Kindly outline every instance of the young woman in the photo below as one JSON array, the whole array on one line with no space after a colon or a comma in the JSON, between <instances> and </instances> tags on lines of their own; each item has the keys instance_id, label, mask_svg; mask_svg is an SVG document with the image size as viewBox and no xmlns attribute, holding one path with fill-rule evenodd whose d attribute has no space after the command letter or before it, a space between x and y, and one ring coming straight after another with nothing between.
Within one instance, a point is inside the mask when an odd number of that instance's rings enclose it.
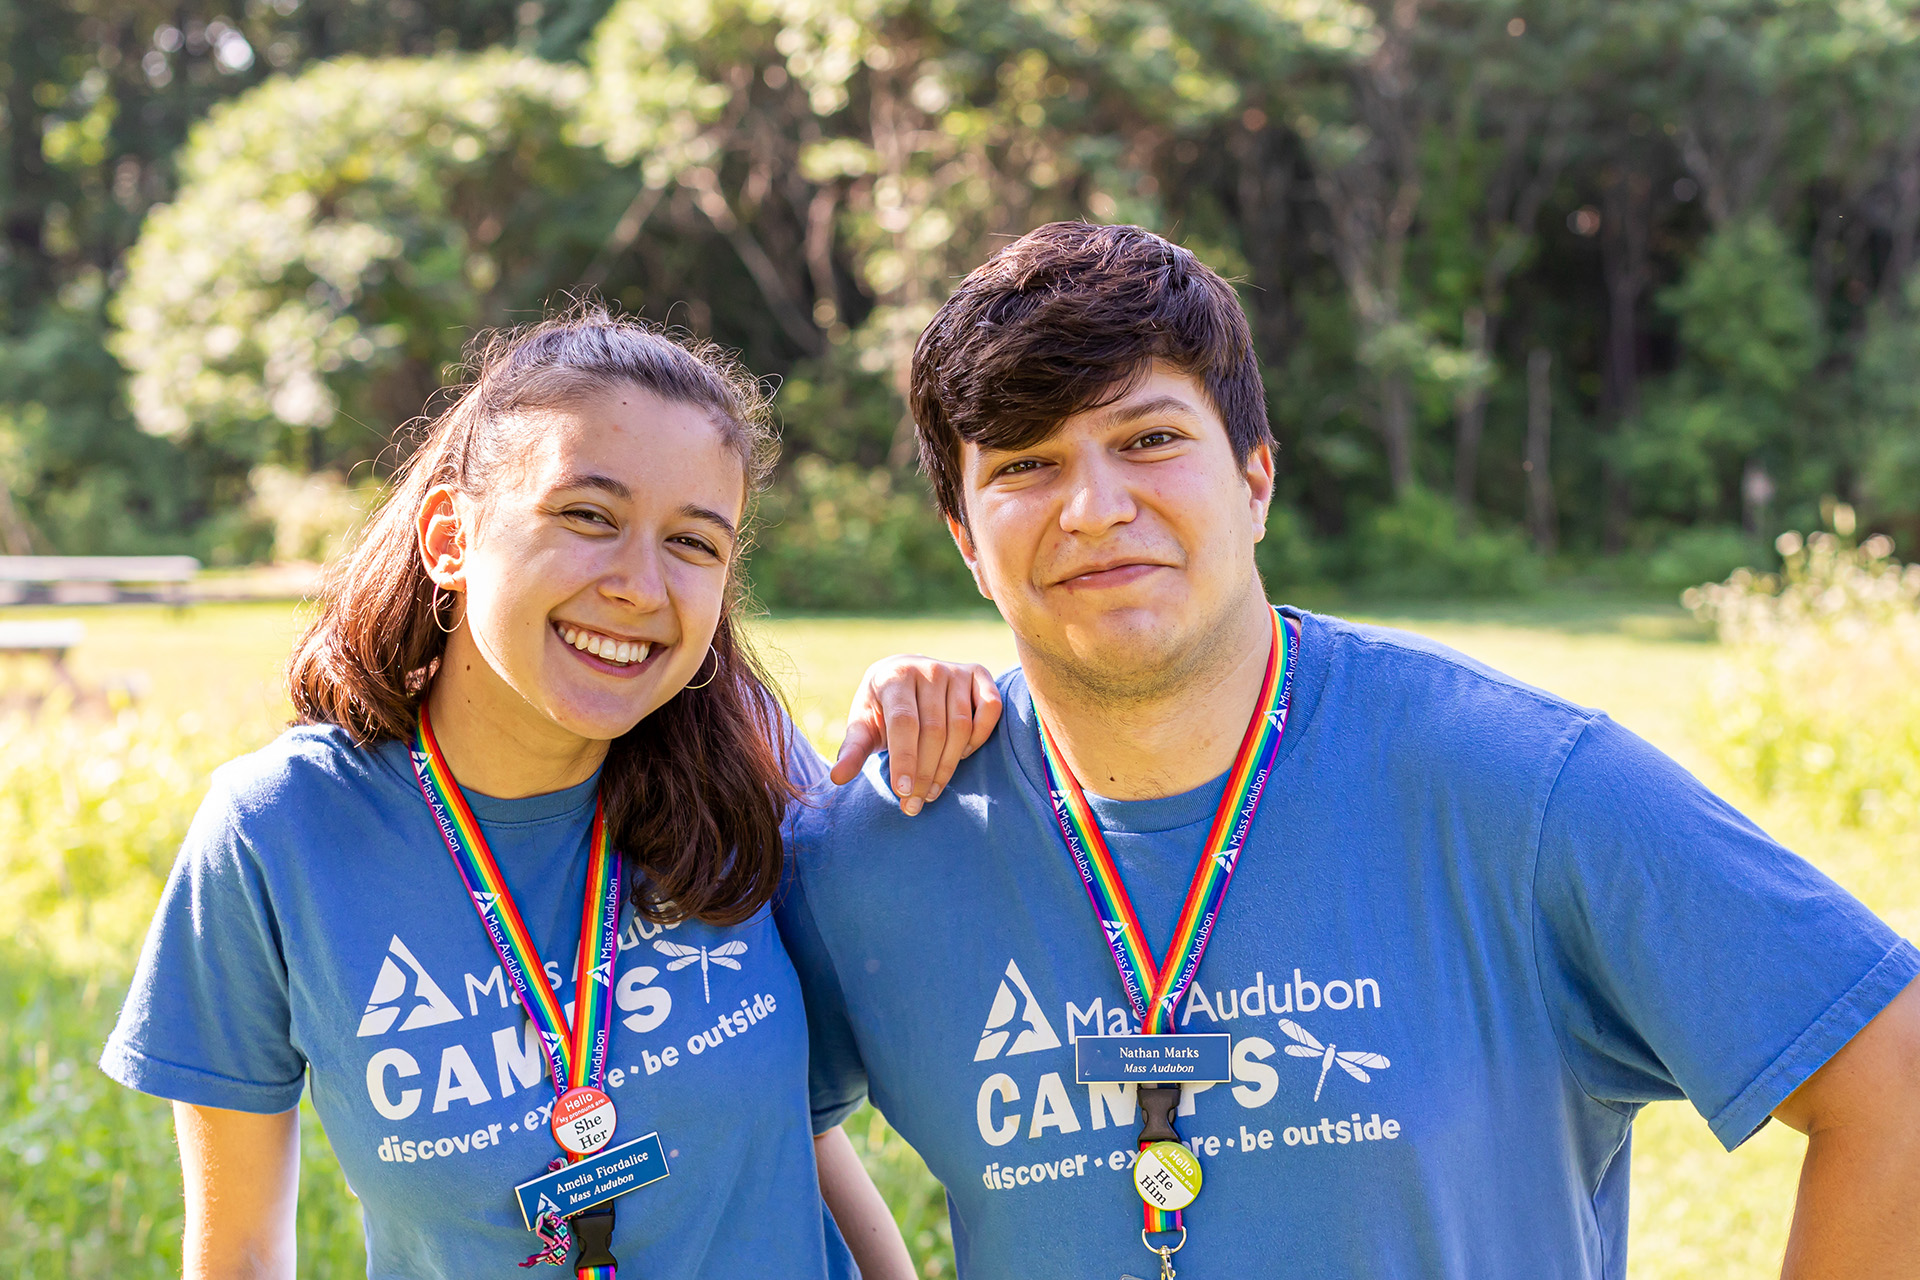
<instances>
[{"instance_id":1,"label":"young woman","mask_svg":"<svg viewBox=\"0 0 1920 1280\"><path fill-rule=\"evenodd\" d=\"M773 451L767 408L755 384L715 351L592 310L491 340L472 383L432 425L296 650L289 682L300 726L218 772L175 867L102 1067L124 1084L174 1100L186 1184L188 1277L292 1276L298 1157L297 1101L306 1087L363 1207L371 1277L506 1277L521 1263L565 1261L584 1276L833 1276L851 1272L843 1233L868 1277L910 1275L905 1247L843 1134L810 1135L804 1017L795 978L766 909L781 880L783 812L825 768L793 731L739 635L733 614L744 508ZM900 659L868 672L839 771L889 737L906 809L928 799L997 718L997 696L982 670Z\"/></svg>"}]
</instances>

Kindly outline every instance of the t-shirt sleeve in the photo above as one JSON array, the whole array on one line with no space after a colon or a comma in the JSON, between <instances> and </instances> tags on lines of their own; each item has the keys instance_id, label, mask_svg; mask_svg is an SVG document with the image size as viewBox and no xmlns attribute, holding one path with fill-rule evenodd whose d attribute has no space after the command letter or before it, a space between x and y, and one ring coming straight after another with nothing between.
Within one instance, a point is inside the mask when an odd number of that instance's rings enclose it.
<instances>
[{"instance_id":1,"label":"t-shirt sleeve","mask_svg":"<svg viewBox=\"0 0 1920 1280\"><path fill-rule=\"evenodd\" d=\"M101 1068L116 1081L147 1093L187 1103L262 1114L277 1114L297 1105L304 1084L305 1060L291 1042L288 977L276 921L260 866L242 831L219 779L195 816L150 926L132 984L101 1059Z\"/></svg>"},{"instance_id":2,"label":"t-shirt sleeve","mask_svg":"<svg viewBox=\"0 0 1920 1280\"><path fill-rule=\"evenodd\" d=\"M1762 1126L1776 1107L1920 974L1920 953L1838 885L1781 846L1660 752L1603 716L1588 725L1565 762L1546 804L1534 877L1536 946L1541 982L1569 1068L1591 1098L1620 1106L1685 1095L1730 1150Z\"/></svg>"},{"instance_id":3,"label":"t-shirt sleeve","mask_svg":"<svg viewBox=\"0 0 1920 1280\"><path fill-rule=\"evenodd\" d=\"M783 710L780 714L780 725L785 736L788 777L798 786L804 790L828 784L829 765L807 737Z\"/></svg>"},{"instance_id":4,"label":"t-shirt sleeve","mask_svg":"<svg viewBox=\"0 0 1920 1280\"><path fill-rule=\"evenodd\" d=\"M867 1073L852 1026L838 974L808 898L806 870L808 839L817 837L821 814L810 806L788 821L789 854L785 881L775 907L776 923L799 977L806 1014L809 1043L809 1088L814 1134L822 1133L838 1124L859 1107L867 1096ZM817 805L823 797L817 793L809 799Z\"/></svg>"}]
</instances>

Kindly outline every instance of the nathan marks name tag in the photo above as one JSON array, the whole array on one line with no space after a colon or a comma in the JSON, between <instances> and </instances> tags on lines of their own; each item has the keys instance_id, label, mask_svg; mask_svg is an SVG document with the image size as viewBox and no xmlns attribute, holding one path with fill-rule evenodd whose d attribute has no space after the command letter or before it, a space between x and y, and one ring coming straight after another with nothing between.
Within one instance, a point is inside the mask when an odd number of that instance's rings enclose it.
<instances>
[{"instance_id":1,"label":"nathan marks name tag","mask_svg":"<svg viewBox=\"0 0 1920 1280\"><path fill-rule=\"evenodd\" d=\"M669 1175L657 1132L603 1150L514 1187L514 1193L530 1231L543 1214L552 1213L563 1219Z\"/></svg>"},{"instance_id":2,"label":"nathan marks name tag","mask_svg":"<svg viewBox=\"0 0 1920 1280\"><path fill-rule=\"evenodd\" d=\"M1224 1083L1231 1079L1231 1038L1230 1034L1187 1034L1104 1036L1080 1036L1076 1038L1076 1078L1078 1083L1143 1083L1147 1084Z\"/></svg>"}]
</instances>

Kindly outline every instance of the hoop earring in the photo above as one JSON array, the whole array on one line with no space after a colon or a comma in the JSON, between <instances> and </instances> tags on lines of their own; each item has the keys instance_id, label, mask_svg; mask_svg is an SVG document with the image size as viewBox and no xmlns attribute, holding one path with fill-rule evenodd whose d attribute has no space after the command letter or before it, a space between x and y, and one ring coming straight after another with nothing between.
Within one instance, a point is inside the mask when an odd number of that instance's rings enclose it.
<instances>
[{"instance_id":1,"label":"hoop earring","mask_svg":"<svg viewBox=\"0 0 1920 1280\"><path fill-rule=\"evenodd\" d=\"M442 588L436 582L433 586L433 593L430 612L433 621L437 629L441 630L443 634L452 635L458 628L457 624L450 628L441 623L441 608ZM451 598L453 593L448 592L447 597Z\"/></svg>"},{"instance_id":2,"label":"hoop earring","mask_svg":"<svg viewBox=\"0 0 1920 1280\"><path fill-rule=\"evenodd\" d=\"M687 689L697 689L706 687L711 684L717 676L720 664L716 657L713 673L704 681L697 684L691 683L683 687ZM702 665L705 665L705 656L703 656ZM708 654L712 655L713 651L709 649Z\"/></svg>"}]
</instances>

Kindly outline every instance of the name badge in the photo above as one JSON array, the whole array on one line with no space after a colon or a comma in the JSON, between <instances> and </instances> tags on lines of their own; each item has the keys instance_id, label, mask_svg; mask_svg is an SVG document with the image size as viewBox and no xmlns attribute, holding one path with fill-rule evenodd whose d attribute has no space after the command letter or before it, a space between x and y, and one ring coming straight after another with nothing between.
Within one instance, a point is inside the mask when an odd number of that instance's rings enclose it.
<instances>
[{"instance_id":1,"label":"name badge","mask_svg":"<svg viewBox=\"0 0 1920 1280\"><path fill-rule=\"evenodd\" d=\"M552 1213L565 1218L670 1175L657 1132L603 1150L564 1167L520 1184L513 1189L529 1231L544 1213Z\"/></svg>"},{"instance_id":2,"label":"name badge","mask_svg":"<svg viewBox=\"0 0 1920 1280\"><path fill-rule=\"evenodd\" d=\"M1078 1083L1143 1083L1147 1084L1222 1083L1230 1081L1231 1038L1229 1034L1187 1034L1076 1037L1076 1078Z\"/></svg>"}]
</instances>

